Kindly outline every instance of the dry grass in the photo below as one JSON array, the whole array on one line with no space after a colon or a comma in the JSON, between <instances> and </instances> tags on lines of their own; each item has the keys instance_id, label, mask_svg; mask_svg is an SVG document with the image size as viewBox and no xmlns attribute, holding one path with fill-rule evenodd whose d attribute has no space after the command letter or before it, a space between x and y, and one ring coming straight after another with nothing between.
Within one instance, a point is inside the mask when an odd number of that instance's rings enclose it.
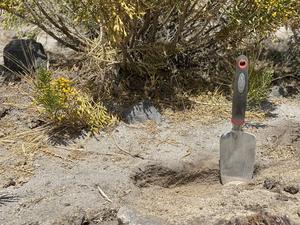
<instances>
[{"instance_id":1,"label":"dry grass","mask_svg":"<svg viewBox=\"0 0 300 225\"><path fill-rule=\"evenodd\" d=\"M5 161L0 161L3 166L0 166L0 174L2 174L6 177L12 177L17 180L17 183L22 183L27 181L34 173L34 162L37 157L39 153L44 152L47 147L47 133L49 129L49 126L44 126L33 129L22 129L22 131L18 131L18 128L14 128L15 132L12 132L5 136L0 139L0 147L9 151L9 162L12 158L14 163L5 163Z\"/></svg>"},{"instance_id":2,"label":"dry grass","mask_svg":"<svg viewBox=\"0 0 300 225\"><path fill-rule=\"evenodd\" d=\"M31 155L41 146L44 141L46 134L49 129L50 128L46 125L34 129L30 129L27 123L31 121L32 118L37 118L37 111L32 104L31 99L31 91L32 79L28 75L22 82L13 85L3 86L5 90L6 95L0 97L0 106L7 107L11 111L4 119L3 117L1 123L4 134L2 138L0 138L0 144L7 149L13 149L17 153L21 153L24 155L29 157Z\"/></svg>"},{"instance_id":3,"label":"dry grass","mask_svg":"<svg viewBox=\"0 0 300 225\"><path fill-rule=\"evenodd\" d=\"M38 128L25 130L17 133L12 133L0 139L0 145L4 146L7 149L13 150L16 154L21 154L28 158L33 158L37 151L43 147L45 147L48 140L48 136L47 133L48 133L50 129L48 125L44 126Z\"/></svg>"},{"instance_id":4,"label":"dry grass","mask_svg":"<svg viewBox=\"0 0 300 225\"><path fill-rule=\"evenodd\" d=\"M0 106L8 110L8 114L1 118L1 125L0 130L1 134L0 143L0 149L7 150L7 155L5 157L1 157L0 168L1 182L6 182L13 178L17 185L28 181L34 173L34 161L41 150L47 148L47 133L50 127L46 125L33 129L31 129L28 125L32 120L33 118L37 118L36 110L32 107L30 93L30 85L25 78L22 82L4 86L0 86L0 90L2 94L0 97ZM6 185L6 183L2 183L1 184Z\"/></svg>"},{"instance_id":5,"label":"dry grass","mask_svg":"<svg viewBox=\"0 0 300 225\"><path fill-rule=\"evenodd\" d=\"M164 113L167 118L174 122L184 121L188 122L195 121L200 122L204 124L212 124L231 118L231 102L221 93L217 91L211 92L203 93L195 97L189 97L189 99L193 104L191 108L180 111L175 112L165 108ZM246 112L246 121L263 121L265 118L265 113L257 110L250 110Z\"/></svg>"}]
</instances>

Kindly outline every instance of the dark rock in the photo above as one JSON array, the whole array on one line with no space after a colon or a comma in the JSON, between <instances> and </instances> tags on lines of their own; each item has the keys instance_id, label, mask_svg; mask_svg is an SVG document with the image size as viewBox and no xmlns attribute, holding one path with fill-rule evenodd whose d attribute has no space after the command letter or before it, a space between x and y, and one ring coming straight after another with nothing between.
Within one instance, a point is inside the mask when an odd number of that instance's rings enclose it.
<instances>
[{"instance_id":1,"label":"dark rock","mask_svg":"<svg viewBox=\"0 0 300 225\"><path fill-rule=\"evenodd\" d=\"M299 188L294 186L286 186L285 188L284 186L284 191L294 195L295 193L296 195L299 191Z\"/></svg>"},{"instance_id":2,"label":"dark rock","mask_svg":"<svg viewBox=\"0 0 300 225\"><path fill-rule=\"evenodd\" d=\"M146 216L141 215L140 213L135 210L125 206L125 207L120 208L120 209L117 214L118 221L118 225L166 225L166 223L161 221L157 218Z\"/></svg>"},{"instance_id":3,"label":"dark rock","mask_svg":"<svg viewBox=\"0 0 300 225\"><path fill-rule=\"evenodd\" d=\"M31 39L15 39L8 43L5 47L3 51L4 65L7 70L18 73L28 73L36 69L44 64L46 64L47 56L43 47L42 44Z\"/></svg>"},{"instance_id":4,"label":"dark rock","mask_svg":"<svg viewBox=\"0 0 300 225\"><path fill-rule=\"evenodd\" d=\"M131 107L123 113L124 120L128 123L131 124L138 123L142 123L148 120L151 120L156 122L159 123L162 121L161 115L155 107L148 101L142 101L138 103Z\"/></svg>"}]
</instances>

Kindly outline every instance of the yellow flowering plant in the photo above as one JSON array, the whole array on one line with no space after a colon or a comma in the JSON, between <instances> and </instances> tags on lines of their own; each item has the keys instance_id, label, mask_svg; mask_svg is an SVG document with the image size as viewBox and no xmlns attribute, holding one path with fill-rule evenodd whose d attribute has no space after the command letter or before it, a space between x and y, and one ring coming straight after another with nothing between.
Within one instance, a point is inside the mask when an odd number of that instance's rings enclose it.
<instances>
[{"instance_id":1,"label":"yellow flowering plant","mask_svg":"<svg viewBox=\"0 0 300 225\"><path fill-rule=\"evenodd\" d=\"M36 80L34 84L35 89L34 102L40 109L41 114L47 119L60 126L66 126L79 129L83 128L87 128L94 132L98 132L100 128L107 126L113 123L114 119L107 111L105 107L102 104L93 102L91 96L76 89L70 80L62 77L54 79L52 77L52 72L45 70L38 71Z\"/></svg>"}]
</instances>

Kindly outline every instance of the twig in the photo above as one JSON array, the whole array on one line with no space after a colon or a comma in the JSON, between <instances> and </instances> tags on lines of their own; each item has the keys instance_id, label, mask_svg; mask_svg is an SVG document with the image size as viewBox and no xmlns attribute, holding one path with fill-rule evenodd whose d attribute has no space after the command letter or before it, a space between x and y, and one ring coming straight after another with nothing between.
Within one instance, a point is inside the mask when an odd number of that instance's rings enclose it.
<instances>
[{"instance_id":1,"label":"twig","mask_svg":"<svg viewBox=\"0 0 300 225\"><path fill-rule=\"evenodd\" d=\"M73 163L74 161L70 159L66 158L64 158L64 157L57 154L53 152L51 152L45 149L41 149L41 151L47 155L49 155L53 157L61 159L66 161L71 162Z\"/></svg>"},{"instance_id":2,"label":"twig","mask_svg":"<svg viewBox=\"0 0 300 225\"><path fill-rule=\"evenodd\" d=\"M101 196L105 198L108 202L112 203L112 201L104 192L98 185L97 187L99 192Z\"/></svg>"},{"instance_id":3,"label":"twig","mask_svg":"<svg viewBox=\"0 0 300 225\"><path fill-rule=\"evenodd\" d=\"M58 146L55 148L64 150L69 151L75 151L89 154L102 155L111 156L115 156L115 154L107 153L101 153L90 151L84 149L76 148L71 148L60 146Z\"/></svg>"},{"instance_id":4,"label":"twig","mask_svg":"<svg viewBox=\"0 0 300 225\"><path fill-rule=\"evenodd\" d=\"M298 80L300 80L300 77L299 77L292 75L288 75L279 77L273 79L272 82L286 78L292 78Z\"/></svg>"},{"instance_id":5,"label":"twig","mask_svg":"<svg viewBox=\"0 0 300 225\"><path fill-rule=\"evenodd\" d=\"M190 155L191 155L192 151L193 150L189 147L186 151L186 154L181 158L184 158Z\"/></svg>"},{"instance_id":6,"label":"twig","mask_svg":"<svg viewBox=\"0 0 300 225\"><path fill-rule=\"evenodd\" d=\"M84 149L76 148L66 147L60 146L56 146L56 148L69 151L76 151L89 152Z\"/></svg>"},{"instance_id":7,"label":"twig","mask_svg":"<svg viewBox=\"0 0 300 225\"><path fill-rule=\"evenodd\" d=\"M137 154L132 154L129 152L120 147L117 143L113 135L114 134L111 134L112 140L113 138L114 143L119 150L124 153L134 158L136 158L145 159Z\"/></svg>"}]
</instances>

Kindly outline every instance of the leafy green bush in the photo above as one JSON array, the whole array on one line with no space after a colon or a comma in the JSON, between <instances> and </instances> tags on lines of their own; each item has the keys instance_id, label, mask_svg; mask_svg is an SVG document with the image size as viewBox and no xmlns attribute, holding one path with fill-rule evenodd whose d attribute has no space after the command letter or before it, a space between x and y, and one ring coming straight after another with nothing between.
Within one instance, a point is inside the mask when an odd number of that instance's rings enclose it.
<instances>
[{"instance_id":1,"label":"leafy green bush","mask_svg":"<svg viewBox=\"0 0 300 225\"><path fill-rule=\"evenodd\" d=\"M88 128L93 132L97 132L99 129L109 125L114 121L113 117L109 115L105 107L98 103L94 103L88 95L78 90L73 86L71 81L62 77L54 79L52 77L52 72L45 70L38 71L34 87L35 87L34 103L40 107L40 111L43 116L51 122L59 126L66 126L78 129L79 128Z\"/></svg>"}]
</instances>

